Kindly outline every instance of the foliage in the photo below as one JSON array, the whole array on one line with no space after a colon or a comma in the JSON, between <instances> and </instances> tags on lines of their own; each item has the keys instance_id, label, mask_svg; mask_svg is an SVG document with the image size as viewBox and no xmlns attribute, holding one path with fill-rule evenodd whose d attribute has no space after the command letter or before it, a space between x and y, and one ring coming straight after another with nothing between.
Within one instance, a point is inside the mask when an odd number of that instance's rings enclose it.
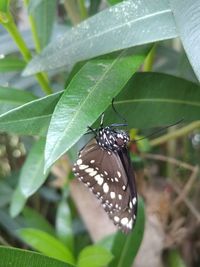
<instances>
[{"instance_id":1,"label":"foliage","mask_svg":"<svg viewBox=\"0 0 200 267\"><path fill-rule=\"evenodd\" d=\"M140 200L138 219L135 229L129 236L118 233L110 237L110 246L106 246L103 241L93 245L76 209L75 204L69 193L72 175L70 165L78 151L88 137L82 137L87 131L87 127L92 125L96 127L100 115L105 111L105 124L110 124L119 120L110 105L114 97L117 111L125 116L130 128L143 129L145 133L147 128L166 126L182 119L190 127L166 137L165 142L183 136L199 128L200 100L200 56L199 52L200 20L198 13L200 5L198 0L138 0L132 1L108 0L106 5L101 1L67 0L58 3L54 0L24 0L22 4L7 0L0 0L0 51L0 206L0 231L0 243L4 245L13 245L21 247L24 243L45 255L18 249L0 247L0 266L27 266L27 262L32 266L98 266L130 266L135 259L143 237L145 221L144 210L144 202ZM19 31L18 8L28 13L30 29ZM178 259L184 267L178 251L174 258L173 250L169 257L170 266L175 266L174 261ZM157 146L163 141L155 139L150 145Z\"/></svg>"}]
</instances>

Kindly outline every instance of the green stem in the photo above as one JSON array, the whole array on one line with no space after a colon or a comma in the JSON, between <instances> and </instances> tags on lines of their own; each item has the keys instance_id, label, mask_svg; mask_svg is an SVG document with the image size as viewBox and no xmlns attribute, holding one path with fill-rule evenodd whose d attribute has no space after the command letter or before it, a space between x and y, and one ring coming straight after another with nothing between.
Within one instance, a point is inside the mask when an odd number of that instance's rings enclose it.
<instances>
[{"instance_id":1,"label":"green stem","mask_svg":"<svg viewBox=\"0 0 200 267\"><path fill-rule=\"evenodd\" d=\"M78 0L78 2L81 18L82 20L86 19L88 17L88 13L85 5L85 1L83 0Z\"/></svg>"},{"instance_id":2,"label":"green stem","mask_svg":"<svg viewBox=\"0 0 200 267\"><path fill-rule=\"evenodd\" d=\"M150 52L145 60L143 67L143 71L148 72L148 71L152 71L152 69L154 61L156 49L156 45L154 45Z\"/></svg>"},{"instance_id":3,"label":"green stem","mask_svg":"<svg viewBox=\"0 0 200 267\"><path fill-rule=\"evenodd\" d=\"M31 28L32 35L35 46L36 52L39 54L41 52L41 48L40 43L37 32L36 25L35 21L32 15L29 15L29 21ZM24 4L26 7L27 8L28 8L29 2L29 0L24 0Z\"/></svg>"},{"instance_id":4,"label":"green stem","mask_svg":"<svg viewBox=\"0 0 200 267\"><path fill-rule=\"evenodd\" d=\"M200 121L195 121L186 126L173 132L171 132L162 136L152 140L153 141L150 141L151 146L157 146L167 142L168 141L173 139L177 139L178 138L186 135L192 131L198 128L200 128Z\"/></svg>"},{"instance_id":5,"label":"green stem","mask_svg":"<svg viewBox=\"0 0 200 267\"><path fill-rule=\"evenodd\" d=\"M17 45L26 62L29 62L32 58L32 57L31 53L23 39L15 24L13 19L12 16L7 14L8 19L6 23L2 23L2 24L10 34ZM39 73L35 75L38 82L43 90L46 94L50 94L52 93L52 89L49 87L48 80L45 74L43 73Z\"/></svg>"}]
</instances>

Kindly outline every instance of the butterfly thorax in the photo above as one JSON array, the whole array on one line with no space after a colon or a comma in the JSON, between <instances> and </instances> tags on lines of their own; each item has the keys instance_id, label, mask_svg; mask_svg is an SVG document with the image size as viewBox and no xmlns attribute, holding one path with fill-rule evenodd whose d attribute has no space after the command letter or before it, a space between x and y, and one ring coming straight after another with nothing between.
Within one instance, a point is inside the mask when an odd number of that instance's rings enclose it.
<instances>
[{"instance_id":1,"label":"butterfly thorax","mask_svg":"<svg viewBox=\"0 0 200 267\"><path fill-rule=\"evenodd\" d=\"M116 130L109 126L102 128L100 128L98 133L96 137L97 142L99 146L106 150L110 150L111 151L116 152L127 146L127 145L130 140L129 136L125 131L121 130Z\"/></svg>"}]
</instances>

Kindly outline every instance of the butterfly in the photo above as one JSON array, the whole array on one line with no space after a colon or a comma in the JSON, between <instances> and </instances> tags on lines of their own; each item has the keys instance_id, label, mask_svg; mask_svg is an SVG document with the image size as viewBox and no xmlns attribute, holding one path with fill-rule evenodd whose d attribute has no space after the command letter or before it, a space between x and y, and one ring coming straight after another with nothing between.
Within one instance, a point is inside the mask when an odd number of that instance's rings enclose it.
<instances>
[{"instance_id":1,"label":"butterfly","mask_svg":"<svg viewBox=\"0 0 200 267\"><path fill-rule=\"evenodd\" d=\"M73 171L76 177L88 187L96 196L101 202L104 209L114 224L118 226L123 232L127 233L132 230L136 220L137 212L137 193L134 173L128 150L128 145L130 138L127 132L123 130L116 129L118 125L113 124L109 126L103 127L102 121L98 129L92 129L89 127L95 136L83 147L79 153L79 157L73 167Z\"/></svg>"}]
</instances>

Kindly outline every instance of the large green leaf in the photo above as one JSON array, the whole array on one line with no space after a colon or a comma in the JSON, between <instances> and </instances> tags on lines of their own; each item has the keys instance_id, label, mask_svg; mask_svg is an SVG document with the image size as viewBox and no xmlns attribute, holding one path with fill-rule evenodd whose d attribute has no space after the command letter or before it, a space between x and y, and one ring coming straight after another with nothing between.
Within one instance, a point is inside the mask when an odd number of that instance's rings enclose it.
<instances>
[{"instance_id":1,"label":"large green leaf","mask_svg":"<svg viewBox=\"0 0 200 267\"><path fill-rule=\"evenodd\" d=\"M33 252L30 251L7 247L0 247L0 267L68 267L73 266L60 261L56 260L52 258Z\"/></svg>"},{"instance_id":2,"label":"large green leaf","mask_svg":"<svg viewBox=\"0 0 200 267\"><path fill-rule=\"evenodd\" d=\"M85 64L79 72L74 77L60 99L56 107L51 120L47 135L47 140L45 150L45 169L49 168L52 164L74 144L77 142L81 135L85 133L88 125L92 125L100 115L109 105L113 97L115 97L124 86L136 70L137 70L144 60L146 55L145 52L134 56L128 54L127 50L120 53L113 58L93 60Z\"/></svg>"},{"instance_id":3,"label":"large green leaf","mask_svg":"<svg viewBox=\"0 0 200 267\"><path fill-rule=\"evenodd\" d=\"M35 99L37 98L31 93L26 91L24 91L15 89L8 87L1 87L0 85L0 114L2 114L8 111L9 110L21 105L22 105Z\"/></svg>"},{"instance_id":4,"label":"large green leaf","mask_svg":"<svg viewBox=\"0 0 200 267\"><path fill-rule=\"evenodd\" d=\"M177 25L177 31L178 31L184 47L191 64L200 82L200 52L199 54L200 46L200 15L199 17L200 11L200 4L199 0L170 0L171 8L172 9L176 25Z\"/></svg>"},{"instance_id":5,"label":"large green leaf","mask_svg":"<svg viewBox=\"0 0 200 267\"><path fill-rule=\"evenodd\" d=\"M124 115L127 120L129 128L146 128L167 125L183 119L185 123L200 119L200 86L194 83L170 75L158 73L137 73L128 83L125 88L117 97L115 101L116 107L120 114ZM109 124L121 120L113 111L110 107L105 115L105 124ZM113 116L110 115L112 112Z\"/></svg>"},{"instance_id":6,"label":"large green leaf","mask_svg":"<svg viewBox=\"0 0 200 267\"><path fill-rule=\"evenodd\" d=\"M21 238L28 244L35 249L45 254L46 255L65 262L74 265L75 261L73 256L69 250L58 240L54 237L40 230L28 228L18 230L18 233Z\"/></svg>"},{"instance_id":7,"label":"large green leaf","mask_svg":"<svg viewBox=\"0 0 200 267\"><path fill-rule=\"evenodd\" d=\"M134 260L137 254L139 248L142 241L144 231L145 219L144 205L142 200L140 199L139 198L138 207L138 213L135 227L134 228L131 233L127 235L121 232L118 232L113 242L112 252L114 256L114 260L110 263L109 267L128 267L132 266Z\"/></svg>"},{"instance_id":8,"label":"large green leaf","mask_svg":"<svg viewBox=\"0 0 200 267\"><path fill-rule=\"evenodd\" d=\"M80 253L78 259L77 267L100 267L105 266L111 261L113 257L111 253L103 247L102 247L98 245L94 245L84 248Z\"/></svg>"},{"instance_id":9,"label":"large green leaf","mask_svg":"<svg viewBox=\"0 0 200 267\"><path fill-rule=\"evenodd\" d=\"M185 122L189 122L200 119L199 117L200 111L199 112L200 87L196 84L174 76L158 73L136 73L115 100L115 106L118 111L126 116L130 129L131 127L142 128L147 128L156 126L169 124L184 118ZM63 92L60 92L31 102L14 109L0 116L0 131L28 135L38 135L45 136L53 111ZM120 120L112 109L108 109L105 119L105 125L115 122Z\"/></svg>"},{"instance_id":10,"label":"large green leaf","mask_svg":"<svg viewBox=\"0 0 200 267\"><path fill-rule=\"evenodd\" d=\"M109 8L86 20L77 26L66 32L66 34L49 45L40 55L35 57L28 65L24 72L24 75L28 75L45 70L51 70L63 66L68 65L69 67L73 66L76 62L126 48L132 47L138 45L176 37L176 29L171 11L167 0L151 0L147 1L143 0L128 0Z\"/></svg>"},{"instance_id":11,"label":"large green leaf","mask_svg":"<svg viewBox=\"0 0 200 267\"><path fill-rule=\"evenodd\" d=\"M43 0L33 9L32 10L32 15L34 19L36 25L36 29L38 38L40 44L40 48L43 49L48 43L50 39L52 31L55 18L56 4L56 0L50 0L52 1L47 0ZM33 6L33 1L29 4L32 4Z\"/></svg>"},{"instance_id":12,"label":"large green leaf","mask_svg":"<svg viewBox=\"0 0 200 267\"><path fill-rule=\"evenodd\" d=\"M7 132L25 135L37 135L44 136L48 127L53 111L62 93L55 93L55 94L36 100L30 102L26 104L16 108L0 116L0 132Z\"/></svg>"}]
</instances>

